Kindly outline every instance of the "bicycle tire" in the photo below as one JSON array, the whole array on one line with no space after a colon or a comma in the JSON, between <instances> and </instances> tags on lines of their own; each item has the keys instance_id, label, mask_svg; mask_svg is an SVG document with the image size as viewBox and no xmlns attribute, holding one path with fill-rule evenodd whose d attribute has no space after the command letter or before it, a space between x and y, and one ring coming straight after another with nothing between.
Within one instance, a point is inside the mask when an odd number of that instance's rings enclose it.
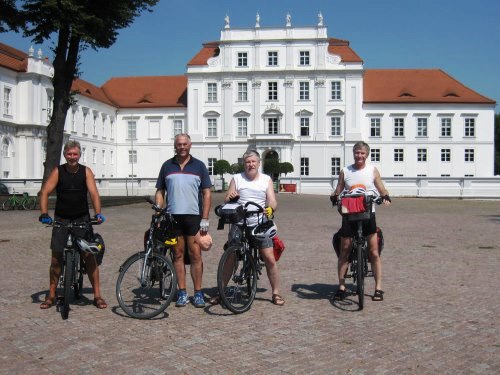
<instances>
[{"instance_id":1,"label":"bicycle tire","mask_svg":"<svg viewBox=\"0 0 500 375\"><path fill-rule=\"evenodd\" d=\"M141 284L141 275L146 252L139 252L128 258L120 268L120 273L117 280L116 287L116 296L119 304L123 311L131 317L138 319L149 319L155 317L167 308L176 294L177 286L177 276L172 262L170 258L159 254L152 254L148 257L146 265L146 279Z\"/></svg>"},{"instance_id":2,"label":"bicycle tire","mask_svg":"<svg viewBox=\"0 0 500 375\"><path fill-rule=\"evenodd\" d=\"M7 211L15 209L16 203L10 198L5 201L4 201L2 205L2 209L5 211Z\"/></svg>"},{"instance_id":3,"label":"bicycle tire","mask_svg":"<svg viewBox=\"0 0 500 375\"><path fill-rule=\"evenodd\" d=\"M248 311L254 301L257 289L257 272L255 262L252 255L244 251L242 246L234 245L226 249L219 262L217 276L217 283L222 302L232 313L239 314Z\"/></svg>"},{"instance_id":4,"label":"bicycle tire","mask_svg":"<svg viewBox=\"0 0 500 375\"><path fill-rule=\"evenodd\" d=\"M69 313L69 304L72 286L73 286L74 259L74 255L71 251L67 251L66 254L65 264L64 271L64 284L63 299L63 303L61 309L61 315L64 320L68 319Z\"/></svg>"},{"instance_id":5,"label":"bicycle tire","mask_svg":"<svg viewBox=\"0 0 500 375\"><path fill-rule=\"evenodd\" d=\"M363 247L361 244L357 244L356 249L356 290L358 297L359 306L359 310L362 310L364 306L364 260L365 262Z\"/></svg>"},{"instance_id":6,"label":"bicycle tire","mask_svg":"<svg viewBox=\"0 0 500 375\"><path fill-rule=\"evenodd\" d=\"M82 293L83 287L83 274L80 254L76 254L75 257L76 259L74 263L80 267L75 267L75 271L79 272L78 273L78 278L79 279L75 280L74 287L74 295L76 299L80 299Z\"/></svg>"},{"instance_id":7,"label":"bicycle tire","mask_svg":"<svg viewBox=\"0 0 500 375\"><path fill-rule=\"evenodd\" d=\"M31 210L35 209L37 202L36 198L34 197L28 197L30 198L26 198L22 203L23 208L26 210Z\"/></svg>"}]
</instances>

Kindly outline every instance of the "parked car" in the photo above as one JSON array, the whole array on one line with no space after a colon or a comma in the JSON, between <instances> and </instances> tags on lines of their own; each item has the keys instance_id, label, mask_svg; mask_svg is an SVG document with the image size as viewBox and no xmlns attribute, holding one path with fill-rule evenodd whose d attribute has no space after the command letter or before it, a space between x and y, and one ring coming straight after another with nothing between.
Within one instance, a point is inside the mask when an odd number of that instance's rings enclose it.
<instances>
[{"instance_id":1,"label":"parked car","mask_svg":"<svg viewBox=\"0 0 500 375\"><path fill-rule=\"evenodd\" d=\"M10 195L8 187L5 184L1 183L0 184L0 196Z\"/></svg>"}]
</instances>

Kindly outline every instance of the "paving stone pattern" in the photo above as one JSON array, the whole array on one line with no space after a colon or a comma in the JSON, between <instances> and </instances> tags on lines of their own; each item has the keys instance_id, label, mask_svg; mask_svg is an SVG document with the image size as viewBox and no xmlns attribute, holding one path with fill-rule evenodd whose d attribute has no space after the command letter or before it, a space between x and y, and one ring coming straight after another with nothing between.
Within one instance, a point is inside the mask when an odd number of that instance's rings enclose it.
<instances>
[{"instance_id":1,"label":"paving stone pattern","mask_svg":"<svg viewBox=\"0 0 500 375\"><path fill-rule=\"evenodd\" d=\"M498 237L500 230L500 201L420 199L399 198L389 207L379 207L377 211L378 223L383 229L386 244L383 252L385 301L372 302L373 280L368 280L364 311L358 311L355 297L341 303L331 300L337 287L336 258L331 245L332 232L339 227L340 218L326 196L280 194L276 221L287 249L279 263L282 279L282 293L287 302L282 308L271 304L270 288L265 272L259 283L258 296L249 312L236 316L219 306L176 308L173 303L159 318L147 321L135 320L124 315L116 301L115 284L120 264L135 251L140 249L152 212L147 202L107 208L103 212L109 220L97 230L105 237L108 249L101 271L102 290L110 308L98 311L92 304L92 295L88 278L84 282L84 296L72 309L68 320L63 321L55 308L40 310L39 305L47 292L50 230L37 222L38 213L26 211L0 212L0 309L1 323L0 348L0 374L94 374L105 373L128 374L265 374L288 373L315 374L500 374L500 247ZM210 219L214 248L204 255L204 292L207 297L216 293L216 269L228 231L216 231L216 216L212 213ZM213 206L221 202L222 194L215 193ZM188 292L192 296L192 282L188 279Z\"/></svg>"}]
</instances>

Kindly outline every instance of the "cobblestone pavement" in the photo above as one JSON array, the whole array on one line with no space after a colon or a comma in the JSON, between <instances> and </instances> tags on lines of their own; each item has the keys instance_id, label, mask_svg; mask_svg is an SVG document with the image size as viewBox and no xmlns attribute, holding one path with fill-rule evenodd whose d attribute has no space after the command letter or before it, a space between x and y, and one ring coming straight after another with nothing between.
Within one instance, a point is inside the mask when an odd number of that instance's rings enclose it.
<instances>
[{"instance_id":1,"label":"cobblestone pavement","mask_svg":"<svg viewBox=\"0 0 500 375\"><path fill-rule=\"evenodd\" d=\"M0 309L1 323L0 348L0 373L11 374L69 373L164 374L168 373L203 374L263 373L340 374L500 374L500 248L498 237L500 226L500 201L417 199L395 199L391 207L378 207L378 224L383 228L386 246L383 252L385 301L372 302L373 280L368 280L365 309L358 312L355 298L340 304L331 300L336 288L336 258L331 246L332 232L339 226L340 218L325 196L316 196L280 194L276 221L287 248L279 263L285 306L277 307L270 302L270 287L266 276L259 281L259 292L250 312L235 316L219 306L176 308L173 304L157 319L142 321L123 316L115 297L115 284L120 264L135 251L139 249L152 212L147 203L105 208L108 221L97 230L105 237L108 251L101 269L103 294L110 307L99 311L91 303L92 297L89 280L84 281L84 298L73 306L68 320L63 321L55 308L43 311L38 307L48 288L49 243L50 230L37 222L38 212L0 212ZM215 294L217 264L227 231L216 231L216 217L211 213L211 230L215 243L211 251L204 254L204 292L207 297ZM222 200L222 194L214 194L214 206ZM188 280L188 291L192 295L192 283Z\"/></svg>"}]
</instances>

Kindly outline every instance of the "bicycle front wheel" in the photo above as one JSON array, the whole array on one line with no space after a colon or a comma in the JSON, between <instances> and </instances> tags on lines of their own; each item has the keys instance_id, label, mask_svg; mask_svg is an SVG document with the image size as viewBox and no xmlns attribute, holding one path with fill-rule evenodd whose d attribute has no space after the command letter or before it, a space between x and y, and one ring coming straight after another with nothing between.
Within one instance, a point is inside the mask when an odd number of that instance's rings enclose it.
<instances>
[{"instance_id":1,"label":"bicycle front wheel","mask_svg":"<svg viewBox=\"0 0 500 375\"><path fill-rule=\"evenodd\" d=\"M252 255L244 251L243 247L235 245L226 249L221 258L218 266L217 281L218 288L223 304L232 312L237 314L247 311L251 306L255 298L257 287L257 272L255 263Z\"/></svg>"},{"instance_id":2,"label":"bicycle front wheel","mask_svg":"<svg viewBox=\"0 0 500 375\"><path fill-rule=\"evenodd\" d=\"M364 306L364 252L363 246L358 244L356 247L356 289L358 297L359 305L359 310L362 310Z\"/></svg>"},{"instance_id":3,"label":"bicycle front wheel","mask_svg":"<svg viewBox=\"0 0 500 375\"><path fill-rule=\"evenodd\" d=\"M3 202L2 207L3 210L6 211L15 209L16 203L15 205L15 201L11 199L7 199L7 200Z\"/></svg>"},{"instance_id":4,"label":"bicycle front wheel","mask_svg":"<svg viewBox=\"0 0 500 375\"><path fill-rule=\"evenodd\" d=\"M176 292L177 286L177 277L171 259L162 255L156 254L150 255L146 260L144 251L130 257L121 267L116 286L116 296L120 306L126 314L134 318L141 319L149 319L159 314L165 310L171 302Z\"/></svg>"},{"instance_id":5,"label":"bicycle front wheel","mask_svg":"<svg viewBox=\"0 0 500 375\"><path fill-rule=\"evenodd\" d=\"M69 304L71 292L73 286L74 266L75 258L74 260L74 255L71 251L67 251L66 256L64 271L64 284L63 299L63 303L61 309L61 315L64 320L68 318L69 312Z\"/></svg>"}]
</instances>

